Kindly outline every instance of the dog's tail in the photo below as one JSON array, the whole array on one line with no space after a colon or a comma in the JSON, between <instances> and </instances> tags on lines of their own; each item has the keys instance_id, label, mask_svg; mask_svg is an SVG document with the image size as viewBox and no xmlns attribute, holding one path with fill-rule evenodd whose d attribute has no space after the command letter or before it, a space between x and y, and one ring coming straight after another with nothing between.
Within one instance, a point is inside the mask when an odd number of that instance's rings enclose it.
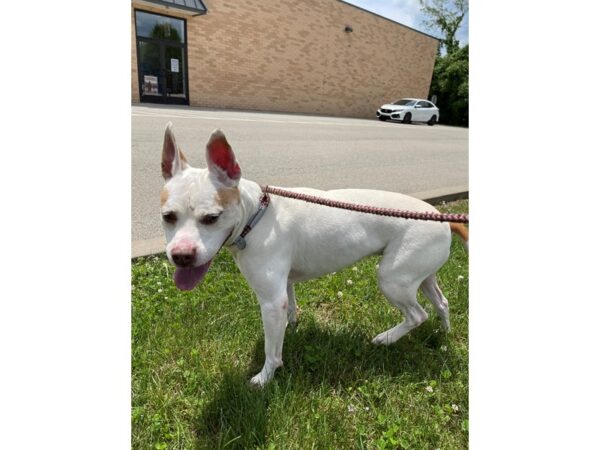
<instances>
[{"instance_id":1,"label":"dog's tail","mask_svg":"<svg viewBox=\"0 0 600 450\"><path fill-rule=\"evenodd\" d=\"M464 247L468 254L468 228L463 225L464 224L456 223L450 223L450 226L451 232L457 234L461 239Z\"/></svg>"}]
</instances>

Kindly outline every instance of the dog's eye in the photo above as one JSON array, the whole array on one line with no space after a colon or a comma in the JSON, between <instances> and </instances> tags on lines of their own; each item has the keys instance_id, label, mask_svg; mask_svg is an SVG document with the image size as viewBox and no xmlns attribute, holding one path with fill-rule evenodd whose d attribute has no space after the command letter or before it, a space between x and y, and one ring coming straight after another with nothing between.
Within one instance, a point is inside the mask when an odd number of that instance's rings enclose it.
<instances>
[{"instance_id":1,"label":"dog's eye","mask_svg":"<svg viewBox=\"0 0 600 450\"><path fill-rule=\"evenodd\" d=\"M168 212L162 215L164 221L170 224L173 224L177 221L177 217L175 213L173 212Z\"/></svg>"},{"instance_id":2,"label":"dog's eye","mask_svg":"<svg viewBox=\"0 0 600 450\"><path fill-rule=\"evenodd\" d=\"M210 225L215 223L218 219L220 215L221 214L211 214L205 216L200 219L200 223L204 225Z\"/></svg>"}]
</instances>

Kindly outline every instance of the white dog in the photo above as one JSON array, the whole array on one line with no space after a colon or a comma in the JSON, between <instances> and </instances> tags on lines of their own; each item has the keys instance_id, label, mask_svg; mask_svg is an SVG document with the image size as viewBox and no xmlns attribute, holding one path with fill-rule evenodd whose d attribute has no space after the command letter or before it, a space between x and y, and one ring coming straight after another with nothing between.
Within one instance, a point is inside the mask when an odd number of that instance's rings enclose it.
<instances>
[{"instance_id":1,"label":"white dog","mask_svg":"<svg viewBox=\"0 0 600 450\"><path fill-rule=\"evenodd\" d=\"M282 197L272 197L268 205L259 184L242 178L235 155L220 129L212 133L206 147L207 169L191 168L177 145L169 122L165 132L162 159L162 172L166 182L161 194L161 209L167 242L166 251L169 260L176 266L174 281L181 290L192 290L204 277L213 259L222 247L227 247L232 253L237 265L259 298L265 337L265 362L261 371L250 380L253 385L263 386L272 378L276 369L282 365L282 349L286 324L296 325L294 283L312 279L341 269L371 255L382 255L378 271L379 286L385 297L404 314L404 321L374 338L372 343L390 345L427 319L427 312L418 304L416 295L419 288L431 302L446 329L450 328L448 304L436 281L436 273L449 257L451 231L458 233L466 244L468 238L465 226L438 222L398 219L331 208ZM415 211L437 211L430 205L413 197L383 191L350 189L325 191L295 187L294 191L342 201Z\"/></svg>"}]
</instances>

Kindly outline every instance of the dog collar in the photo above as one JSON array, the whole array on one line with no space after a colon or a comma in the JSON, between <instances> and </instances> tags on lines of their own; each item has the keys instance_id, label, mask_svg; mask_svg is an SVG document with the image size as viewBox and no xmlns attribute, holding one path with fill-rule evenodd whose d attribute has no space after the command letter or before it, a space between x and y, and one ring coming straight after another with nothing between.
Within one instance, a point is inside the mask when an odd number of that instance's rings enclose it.
<instances>
[{"instance_id":1,"label":"dog collar","mask_svg":"<svg viewBox=\"0 0 600 450\"><path fill-rule=\"evenodd\" d=\"M246 246L246 242L245 237L252 229L258 223L265 213L268 206L269 206L270 200L269 194L265 192L262 197L260 201L259 207L257 211L249 220L245 226L241 234L230 244L238 247L238 249L243 250Z\"/></svg>"}]
</instances>

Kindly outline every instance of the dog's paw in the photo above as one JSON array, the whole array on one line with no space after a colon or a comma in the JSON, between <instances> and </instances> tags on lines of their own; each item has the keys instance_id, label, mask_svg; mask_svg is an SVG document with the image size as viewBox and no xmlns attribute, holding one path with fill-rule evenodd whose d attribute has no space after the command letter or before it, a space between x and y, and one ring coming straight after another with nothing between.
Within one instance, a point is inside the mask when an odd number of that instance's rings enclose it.
<instances>
[{"instance_id":1,"label":"dog's paw","mask_svg":"<svg viewBox=\"0 0 600 450\"><path fill-rule=\"evenodd\" d=\"M265 386L268 382L272 380L274 376L275 370L283 365L283 361L280 359L273 363L266 363L261 372L256 375L250 379L249 383L251 386L261 388Z\"/></svg>"},{"instance_id":2,"label":"dog's paw","mask_svg":"<svg viewBox=\"0 0 600 450\"><path fill-rule=\"evenodd\" d=\"M377 345L389 345L396 341L394 340L393 340L388 331L386 331L381 333L371 340L372 344Z\"/></svg>"},{"instance_id":3,"label":"dog's paw","mask_svg":"<svg viewBox=\"0 0 600 450\"><path fill-rule=\"evenodd\" d=\"M448 333L451 331L451 327L450 323L448 319L441 321L442 324L442 328L444 332Z\"/></svg>"},{"instance_id":4,"label":"dog's paw","mask_svg":"<svg viewBox=\"0 0 600 450\"><path fill-rule=\"evenodd\" d=\"M300 310L301 309L297 308L295 309L288 309L287 316L288 328L289 328L293 331L295 331L298 322L298 318Z\"/></svg>"},{"instance_id":5,"label":"dog's paw","mask_svg":"<svg viewBox=\"0 0 600 450\"><path fill-rule=\"evenodd\" d=\"M261 372L250 379L249 382L250 387L254 388L261 389L265 386L268 381L269 380L265 380Z\"/></svg>"}]
</instances>

